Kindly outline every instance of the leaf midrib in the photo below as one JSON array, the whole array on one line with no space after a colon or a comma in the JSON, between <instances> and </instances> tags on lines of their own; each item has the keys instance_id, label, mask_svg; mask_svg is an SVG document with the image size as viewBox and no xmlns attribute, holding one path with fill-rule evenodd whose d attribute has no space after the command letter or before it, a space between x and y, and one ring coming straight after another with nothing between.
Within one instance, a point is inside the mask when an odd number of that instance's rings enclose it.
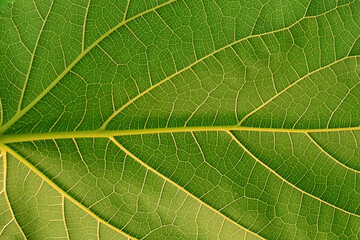
<instances>
[{"instance_id":1,"label":"leaf midrib","mask_svg":"<svg viewBox=\"0 0 360 240\"><path fill-rule=\"evenodd\" d=\"M310 133L329 132L352 131L360 130L360 126L351 127L335 128L311 129L298 129L276 128L246 127L248 126L231 125L233 126L200 126L178 127L156 128L138 129L116 130L101 130L103 129L81 131L55 132L28 133L22 134L0 135L0 145L5 144L19 142L43 140L77 138L106 138L118 136L134 135L167 133L186 132L216 131L250 131L263 132L286 133Z\"/></svg>"}]
</instances>

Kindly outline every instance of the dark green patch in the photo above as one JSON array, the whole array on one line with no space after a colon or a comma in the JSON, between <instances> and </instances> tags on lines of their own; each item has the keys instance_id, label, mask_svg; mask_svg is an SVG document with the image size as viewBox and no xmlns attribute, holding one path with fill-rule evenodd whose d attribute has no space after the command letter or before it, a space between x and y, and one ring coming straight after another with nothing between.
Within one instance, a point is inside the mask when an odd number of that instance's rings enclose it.
<instances>
[{"instance_id":1,"label":"dark green patch","mask_svg":"<svg viewBox=\"0 0 360 240\"><path fill-rule=\"evenodd\" d=\"M11 0L0 0L0 11L2 11L5 7L7 5L13 1Z\"/></svg>"}]
</instances>

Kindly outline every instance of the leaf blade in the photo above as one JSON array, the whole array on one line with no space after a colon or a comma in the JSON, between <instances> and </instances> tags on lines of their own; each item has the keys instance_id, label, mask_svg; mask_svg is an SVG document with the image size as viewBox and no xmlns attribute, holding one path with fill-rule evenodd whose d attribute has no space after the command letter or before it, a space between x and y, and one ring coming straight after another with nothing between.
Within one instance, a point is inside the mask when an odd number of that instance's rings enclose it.
<instances>
[{"instance_id":1,"label":"leaf blade","mask_svg":"<svg viewBox=\"0 0 360 240\"><path fill-rule=\"evenodd\" d=\"M357 176L359 172L357 144L359 125L359 57L357 53L360 31L360 5L358 1L327 2L317 1L255 1L251 2L231 1L121 1L118 6L106 0L100 4L86 0L57 2L49 1L29 3L19 0L1 11L0 44L0 147L11 154L11 167L4 172L14 177L8 179L23 183L23 188L11 183L9 203L18 206L14 211L26 238L51 236L100 238L123 236L130 238L157 238L214 239L265 238L276 239L357 238L360 231ZM35 230L23 222L29 219L41 225L56 224L56 232L45 228ZM35 201L54 211L32 208L26 212L19 204L25 201L32 206ZM17 235L14 218L3 224L2 231ZM44 181L51 194L45 200L42 188L37 189L40 195L28 192ZM50 204L52 196L57 196L58 205ZM18 187L24 193L25 199L15 192ZM26 16L34 16L34 21L25 21ZM29 184L25 184L27 178L36 179ZM14 174L20 165L24 171ZM88 224L89 228L80 228L81 224ZM46 212L50 219L42 218Z\"/></svg>"}]
</instances>

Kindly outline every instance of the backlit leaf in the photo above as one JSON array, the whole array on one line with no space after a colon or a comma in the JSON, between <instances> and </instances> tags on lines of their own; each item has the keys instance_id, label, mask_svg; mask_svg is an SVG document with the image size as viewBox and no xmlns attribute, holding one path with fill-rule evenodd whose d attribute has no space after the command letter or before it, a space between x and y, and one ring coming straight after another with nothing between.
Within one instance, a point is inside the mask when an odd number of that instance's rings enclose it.
<instances>
[{"instance_id":1,"label":"backlit leaf","mask_svg":"<svg viewBox=\"0 0 360 240\"><path fill-rule=\"evenodd\" d=\"M325 239L356 239L360 237L360 0L295 0L244 1L236 0L139 0L135 1L45 0L36 1L16 0L0 3L0 214L0 238L9 239Z\"/></svg>"}]
</instances>

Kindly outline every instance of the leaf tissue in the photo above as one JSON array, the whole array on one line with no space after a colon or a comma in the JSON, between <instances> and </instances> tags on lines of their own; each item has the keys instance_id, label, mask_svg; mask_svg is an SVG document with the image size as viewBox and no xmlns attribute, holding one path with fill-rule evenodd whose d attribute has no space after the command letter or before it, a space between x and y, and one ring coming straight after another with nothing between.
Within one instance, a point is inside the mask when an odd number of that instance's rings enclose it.
<instances>
[{"instance_id":1,"label":"leaf tissue","mask_svg":"<svg viewBox=\"0 0 360 240\"><path fill-rule=\"evenodd\" d=\"M97 0L21 0L9 1L5 0L0 5L0 239L282 239L360 239L360 0L354 0Z\"/></svg>"}]
</instances>

